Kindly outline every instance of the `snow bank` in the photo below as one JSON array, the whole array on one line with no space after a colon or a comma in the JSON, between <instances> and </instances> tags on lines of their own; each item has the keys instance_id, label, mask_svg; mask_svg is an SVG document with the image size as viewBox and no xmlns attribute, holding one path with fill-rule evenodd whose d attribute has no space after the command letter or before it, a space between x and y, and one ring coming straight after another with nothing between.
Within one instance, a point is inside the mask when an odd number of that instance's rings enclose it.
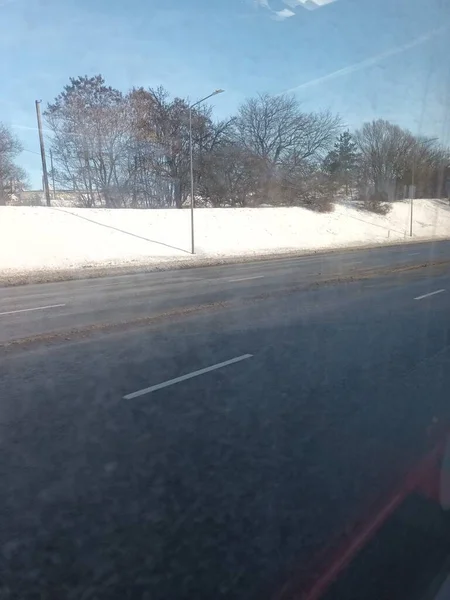
<instances>
[{"instance_id":1,"label":"snow bank","mask_svg":"<svg viewBox=\"0 0 450 600\"><path fill-rule=\"evenodd\" d=\"M137 210L73 209L34 207L0 207L0 270L3 274L21 271L51 270L98 266L130 265L192 260L190 253L190 214L188 210ZM210 258L296 251L302 251L409 241L409 201L395 203L387 216L376 215L338 204L331 214L319 214L300 208L201 209L195 210L196 255ZM416 200L414 204L414 240L450 236L450 207L438 200Z\"/></svg>"}]
</instances>

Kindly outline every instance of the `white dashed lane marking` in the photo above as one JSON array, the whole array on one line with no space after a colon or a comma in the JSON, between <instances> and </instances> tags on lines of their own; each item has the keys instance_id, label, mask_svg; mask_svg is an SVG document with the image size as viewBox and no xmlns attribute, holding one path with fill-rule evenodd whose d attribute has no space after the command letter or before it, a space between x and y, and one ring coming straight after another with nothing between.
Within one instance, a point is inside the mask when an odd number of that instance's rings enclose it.
<instances>
[{"instance_id":1,"label":"white dashed lane marking","mask_svg":"<svg viewBox=\"0 0 450 600\"><path fill-rule=\"evenodd\" d=\"M257 276L252 276L228 280L228 282L237 282L251 280L257 279L264 278L264 275L259 275Z\"/></svg>"},{"instance_id":2,"label":"white dashed lane marking","mask_svg":"<svg viewBox=\"0 0 450 600\"><path fill-rule=\"evenodd\" d=\"M251 358L253 354L245 354L223 362L215 364L210 366L187 374L140 390L123 396L125 400L130 400L153 392L179 383L204 374L242 361Z\"/></svg>"},{"instance_id":3,"label":"white dashed lane marking","mask_svg":"<svg viewBox=\"0 0 450 600\"><path fill-rule=\"evenodd\" d=\"M419 296L414 298L414 300L421 300L434 295L442 293L446 291L445 289L441 289Z\"/></svg>"},{"instance_id":4,"label":"white dashed lane marking","mask_svg":"<svg viewBox=\"0 0 450 600\"><path fill-rule=\"evenodd\" d=\"M3 312L0 313L0 316L2 316L21 313L27 312L44 310L62 307L66 306L66 304L54 304L56 305L51 305L21 309Z\"/></svg>"}]
</instances>

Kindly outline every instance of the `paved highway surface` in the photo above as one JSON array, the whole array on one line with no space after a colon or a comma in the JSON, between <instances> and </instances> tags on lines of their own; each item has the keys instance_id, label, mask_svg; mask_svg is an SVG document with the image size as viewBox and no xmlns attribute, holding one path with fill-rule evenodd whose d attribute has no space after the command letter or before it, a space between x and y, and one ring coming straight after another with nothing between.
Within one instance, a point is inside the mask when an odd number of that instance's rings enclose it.
<instances>
[{"instance_id":1,"label":"paved highway surface","mask_svg":"<svg viewBox=\"0 0 450 600\"><path fill-rule=\"evenodd\" d=\"M450 259L450 240L433 243L427 243L340 252L216 267L198 268L168 272L158 272L55 283L4 288L0 294L0 342L51 332L102 324L133 320L187 307L247 297L300 285L309 285L319 280L351 276L368 270L399 267Z\"/></svg>"},{"instance_id":2,"label":"paved highway surface","mask_svg":"<svg viewBox=\"0 0 450 600\"><path fill-rule=\"evenodd\" d=\"M292 572L307 567L312 557L335 539L403 474L425 450L425 429L432 419L449 414L450 364L450 242L443 242L217 267L0 289L0 482L0 599L15 599L246 599L274 597Z\"/></svg>"}]
</instances>

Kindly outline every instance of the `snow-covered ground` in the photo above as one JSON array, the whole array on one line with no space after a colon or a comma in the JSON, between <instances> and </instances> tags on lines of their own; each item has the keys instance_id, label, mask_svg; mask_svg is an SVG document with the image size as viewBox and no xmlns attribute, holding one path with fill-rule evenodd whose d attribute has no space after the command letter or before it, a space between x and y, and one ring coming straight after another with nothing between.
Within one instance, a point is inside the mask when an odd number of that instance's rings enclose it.
<instances>
[{"instance_id":1,"label":"snow-covered ground","mask_svg":"<svg viewBox=\"0 0 450 600\"><path fill-rule=\"evenodd\" d=\"M190 214L188 210L137 210L73 209L37 207L0 207L0 272L4 274L42 270L51 271L83 267L151 264L195 260L190 254ZM387 216L377 215L338 204L332 213L320 214L300 208L200 209L195 211L196 257L211 258L265 254L391 243L397 241L409 241L409 201L395 203ZM414 240L438 237L450 237L450 208L446 203L436 200L416 200L414 204Z\"/></svg>"}]
</instances>

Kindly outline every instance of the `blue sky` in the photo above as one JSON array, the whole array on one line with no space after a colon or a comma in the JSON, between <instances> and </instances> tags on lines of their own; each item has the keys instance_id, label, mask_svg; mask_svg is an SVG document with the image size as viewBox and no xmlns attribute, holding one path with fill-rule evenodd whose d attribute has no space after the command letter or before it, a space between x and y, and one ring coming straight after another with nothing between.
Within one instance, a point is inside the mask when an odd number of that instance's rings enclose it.
<instances>
[{"instance_id":1,"label":"blue sky","mask_svg":"<svg viewBox=\"0 0 450 600\"><path fill-rule=\"evenodd\" d=\"M379 117L387 118L420 133L450 141L450 66L448 60L450 33L450 1L441 0L126 0L0 0L0 57L0 121L12 126L27 150L20 156L20 163L29 171L34 188L40 185L40 163L34 100L52 101L71 76L102 73L109 84L124 91L133 86L165 86L172 94L196 99L221 86L227 93L215 98L215 114L220 118L232 113L242 100L258 92L279 93L290 89L296 94L306 110L330 109L339 113L350 127L356 127L364 121Z\"/></svg>"}]
</instances>

